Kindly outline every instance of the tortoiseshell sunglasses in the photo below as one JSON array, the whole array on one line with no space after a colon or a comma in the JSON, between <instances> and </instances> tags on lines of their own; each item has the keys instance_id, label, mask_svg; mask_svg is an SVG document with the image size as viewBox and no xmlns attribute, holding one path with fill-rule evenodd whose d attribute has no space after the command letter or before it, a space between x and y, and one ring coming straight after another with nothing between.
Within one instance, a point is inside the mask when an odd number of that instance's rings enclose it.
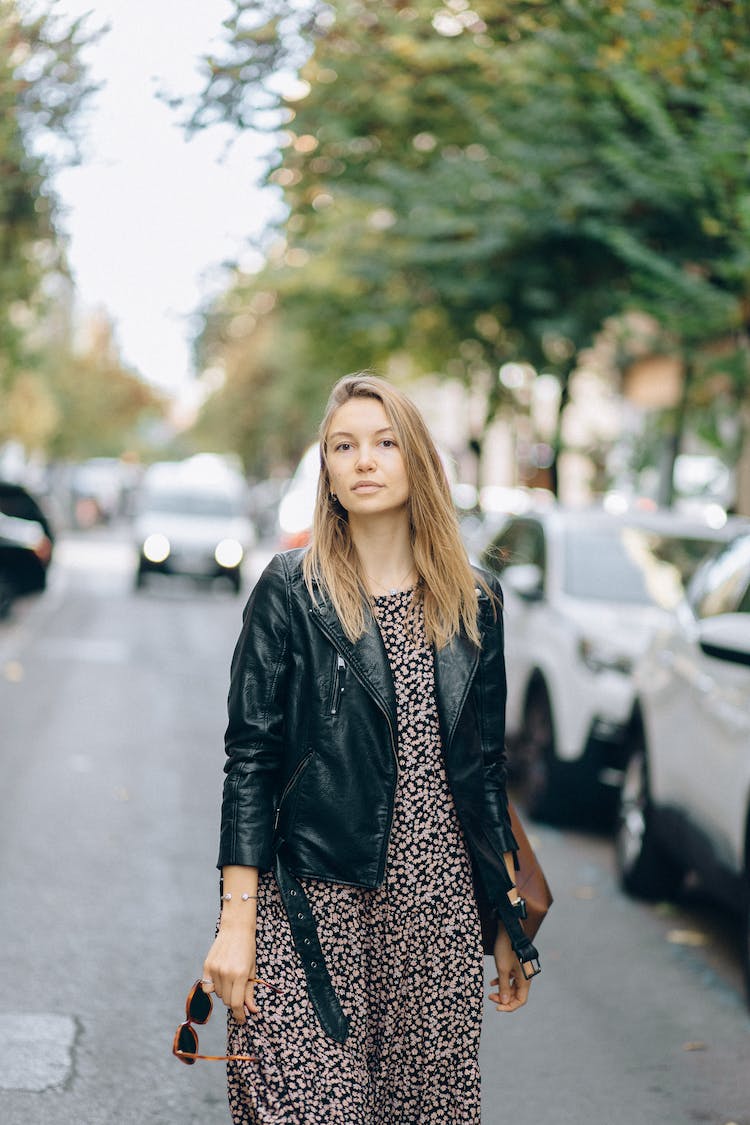
<instances>
[{"instance_id":1,"label":"tortoiseshell sunglasses","mask_svg":"<svg viewBox=\"0 0 750 1125\"><path fill-rule=\"evenodd\" d=\"M187 1065L193 1065L196 1059L211 1061L257 1061L257 1056L242 1055L209 1056L198 1053L198 1036L192 1024L205 1025L210 1017L213 1006L210 994L203 990L202 981L198 980L192 987L186 1000L186 1020L178 1026L173 1043L173 1054ZM279 988L259 978L252 978L252 983L260 984L279 993Z\"/></svg>"}]
</instances>

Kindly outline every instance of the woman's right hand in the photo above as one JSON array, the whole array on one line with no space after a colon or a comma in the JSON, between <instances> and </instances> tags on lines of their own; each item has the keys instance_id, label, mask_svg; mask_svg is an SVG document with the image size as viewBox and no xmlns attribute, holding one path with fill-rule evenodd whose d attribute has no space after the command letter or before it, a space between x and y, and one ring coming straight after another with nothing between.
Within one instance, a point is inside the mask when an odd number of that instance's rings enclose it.
<instances>
[{"instance_id":1,"label":"woman's right hand","mask_svg":"<svg viewBox=\"0 0 750 1125\"><path fill-rule=\"evenodd\" d=\"M245 1024L247 1014L257 1014L259 1010L254 998L254 984L252 979L256 974L256 944L254 926L251 930L244 920L238 924L223 919L218 934L203 964L202 977L213 985L204 985L206 991L211 991L230 1008L236 1021L240 1024Z\"/></svg>"}]
</instances>

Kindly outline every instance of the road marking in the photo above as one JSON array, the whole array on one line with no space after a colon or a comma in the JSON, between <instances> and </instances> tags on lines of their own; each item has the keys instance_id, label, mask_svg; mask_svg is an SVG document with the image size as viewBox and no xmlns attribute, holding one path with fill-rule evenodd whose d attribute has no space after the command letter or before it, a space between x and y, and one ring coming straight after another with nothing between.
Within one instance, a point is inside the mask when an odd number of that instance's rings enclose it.
<instances>
[{"instance_id":1,"label":"road marking","mask_svg":"<svg viewBox=\"0 0 750 1125\"><path fill-rule=\"evenodd\" d=\"M72 1070L76 1028L75 1022L71 1017L45 1013L0 1013L0 1089L38 1092L64 1084Z\"/></svg>"}]
</instances>

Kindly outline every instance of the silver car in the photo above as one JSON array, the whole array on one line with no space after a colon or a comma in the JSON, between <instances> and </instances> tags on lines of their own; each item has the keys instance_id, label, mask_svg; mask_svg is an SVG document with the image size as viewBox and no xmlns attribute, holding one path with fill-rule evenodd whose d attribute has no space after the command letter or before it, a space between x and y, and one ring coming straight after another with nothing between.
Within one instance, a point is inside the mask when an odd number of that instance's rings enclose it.
<instances>
[{"instance_id":1,"label":"silver car","mask_svg":"<svg viewBox=\"0 0 750 1125\"><path fill-rule=\"evenodd\" d=\"M622 885L630 894L650 899L674 895L688 871L698 871L710 893L742 911L743 954L750 998L750 532L739 536L699 570L678 610L657 634L636 667L634 677L635 696L627 743L627 767L620 798L617 837L617 861Z\"/></svg>"},{"instance_id":2,"label":"silver car","mask_svg":"<svg viewBox=\"0 0 750 1125\"><path fill-rule=\"evenodd\" d=\"M255 541L254 528L247 514L248 498L244 480L237 474L226 469L221 462L197 456L184 462L157 464L146 472L138 498L134 526L138 556L136 588L142 587L150 575L182 575L204 580L225 578L237 593L242 590L242 563Z\"/></svg>"},{"instance_id":3,"label":"silver car","mask_svg":"<svg viewBox=\"0 0 750 1125\"><path fill-rule=\"evenodd\" d=\"M510 757L527 810L540 820L587 819L612 815L625 764L625 740L633 704L632 667L656 629L676 606L692 573L730 534L727 525L720 529L667 512L631 512L616 516L599 509L552 508L510 517L479 557L482 564L500 575L505 602L508 697L507 717Z\"/></svg>"}]
</instances>

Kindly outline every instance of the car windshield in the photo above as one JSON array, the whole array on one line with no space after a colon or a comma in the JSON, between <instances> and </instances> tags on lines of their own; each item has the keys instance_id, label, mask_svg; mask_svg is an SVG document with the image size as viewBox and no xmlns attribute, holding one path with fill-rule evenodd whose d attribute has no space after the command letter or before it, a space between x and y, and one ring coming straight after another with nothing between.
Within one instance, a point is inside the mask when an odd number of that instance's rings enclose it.
<instances>
[{"instance_id":1,"label":"car windshield","mask_svg":"<svg viewBox=\"0 0 750 1125\"><path fill-rule=\"evenodd\" d=\"M583 599L658 606L671 609L677 604L690 577L709 552L718 548L713 539L668 534L641 527L624 525L604 528L572 527L566 530L564 542L564 590L569 596Z\"/></svg>"},{"instance_id":2,"label":"car windshield","mask_svg":"<svg viewBox=\"0 0 750 1125\"><path fill-rule=\"evenodd\" d=\"M236 500L226 495L201 491L165 490L161 491L150 491L144 496L141 507L143 511L162 514L191 516L224 517L230 518L239 515L239 506Z\"/></svg>"}]
</instances>

